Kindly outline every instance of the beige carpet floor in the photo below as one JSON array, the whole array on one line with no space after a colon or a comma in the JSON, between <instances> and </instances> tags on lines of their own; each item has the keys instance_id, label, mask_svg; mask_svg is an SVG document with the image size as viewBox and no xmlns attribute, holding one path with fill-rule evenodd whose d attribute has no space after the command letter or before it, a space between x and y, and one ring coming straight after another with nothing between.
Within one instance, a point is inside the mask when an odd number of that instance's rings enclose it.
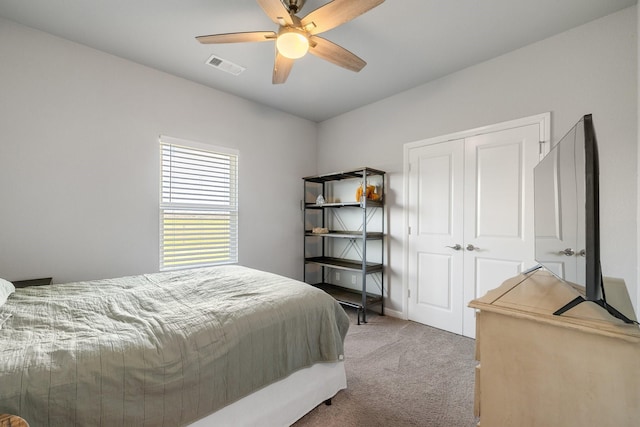
<instances>
[{"instance_id":1,"label":"beige carpet floor","mask_svg":"<svg viewBox=\"0 0 640 427\"><path fill-rule=\"evenodd\" d=\"M477 420L473 414L474 386L474 370L477 363L474 359L474 340L417 323L369 313L368 323L358 326L355 322L355 312L348 310L352 323L345 342L345 364L347 375L348 388L338 393L330 406L322 404L294 424L295 427L336 426L345 427L410 426L433 427L476 427Z\"/></svg>"}]
</instances>

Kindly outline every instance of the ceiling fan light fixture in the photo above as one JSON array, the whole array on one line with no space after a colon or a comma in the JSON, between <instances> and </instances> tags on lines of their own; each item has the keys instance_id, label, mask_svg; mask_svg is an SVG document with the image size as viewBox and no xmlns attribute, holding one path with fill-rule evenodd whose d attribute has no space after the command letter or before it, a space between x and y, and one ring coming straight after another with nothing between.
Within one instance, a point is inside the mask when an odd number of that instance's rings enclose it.
<instances>
[{"instance_id":1,"label":"ceiling fan light fixture","mask_svg":"<svg viewBox=\"0 0 640 427\"><path fill-rule=\"evenodd\" d=\"M279 33L276 42L276 47L279 53L285 57L291 59L298 59L304 56L308 52L309 46L309 39L305 33L295 28L283 28Z\"/></svg>"},{"instance_id":2,"label":"ceiling fan light fixture","mask_svg":"<svg viewBox=\"0 0 640 427\"><path fill-rule=\"evenodd\" d=\"M272 84L281 84L285 82L296 59L302 58L308 51L315 56L351 71L358 72L366 65L365 61L342 47L318 35L346 23L383 3L386 0L333 0L328 2L301 18L296 15L304 5L306 0L257 0L258 4L272 21L278 25L278 31L259 31L226 33L214 34L195 37L201 44L253 42L275 41L276 46L272 79Z\"/></svg>"}]
</instances>

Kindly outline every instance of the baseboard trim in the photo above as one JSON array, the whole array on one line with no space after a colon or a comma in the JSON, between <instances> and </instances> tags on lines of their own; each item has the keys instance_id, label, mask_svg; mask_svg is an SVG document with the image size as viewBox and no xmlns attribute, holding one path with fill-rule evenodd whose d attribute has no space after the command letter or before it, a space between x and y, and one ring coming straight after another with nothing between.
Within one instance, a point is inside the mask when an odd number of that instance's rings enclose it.
<instances>
[{"instance_id":1,"label":"baseboard trim","mask_svg":"<svg viewBox=\"0 0 640 427\"><path fill-rule=\"evenodd\" d=\"M384 310L384 314L391 317L398 318L403 320L407 320L407 318L402 311L393 310L385 307Z\"/></svg>"}]
</instances>

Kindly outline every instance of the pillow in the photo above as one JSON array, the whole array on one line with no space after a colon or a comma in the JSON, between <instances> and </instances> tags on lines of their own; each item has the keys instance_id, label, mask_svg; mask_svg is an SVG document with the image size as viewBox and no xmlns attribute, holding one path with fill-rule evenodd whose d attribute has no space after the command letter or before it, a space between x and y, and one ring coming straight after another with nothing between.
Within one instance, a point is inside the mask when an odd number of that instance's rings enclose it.
<instances>
[{"instance_id":1,"label":"pillow","mask_svg":"<svg viewBox=\"0 0 640 427\"><path fill-rule=\"evenodd\" d=\"M15 292L15 288L13 284L10 282L0 278L0 306L2 306L6 301L10 294L14 293Z\"/></svg>"}]
</instances>

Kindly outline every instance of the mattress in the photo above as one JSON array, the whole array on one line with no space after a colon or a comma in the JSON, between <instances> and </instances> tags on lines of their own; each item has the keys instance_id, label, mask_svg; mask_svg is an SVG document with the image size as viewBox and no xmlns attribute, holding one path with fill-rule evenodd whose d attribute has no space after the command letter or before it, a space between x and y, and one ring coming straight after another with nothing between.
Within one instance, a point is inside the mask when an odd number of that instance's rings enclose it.
<instances>
[{"instance_id":1,"label":"mattress","mask_svg":"<svg viewBox=\"0 0 640 427\"><path fill-rule=\"evenodd\" d=\"M325 293L307 284L273 274L238 266L223 266L92 281L17 289L0 309L0 391L0 411L18 414L34 426L96 426L100 425L171 426L187 425L297 371L318 363L334 363L343 359L343 342L350 322L341 307Z\"/></svg>"}]
</instances>

